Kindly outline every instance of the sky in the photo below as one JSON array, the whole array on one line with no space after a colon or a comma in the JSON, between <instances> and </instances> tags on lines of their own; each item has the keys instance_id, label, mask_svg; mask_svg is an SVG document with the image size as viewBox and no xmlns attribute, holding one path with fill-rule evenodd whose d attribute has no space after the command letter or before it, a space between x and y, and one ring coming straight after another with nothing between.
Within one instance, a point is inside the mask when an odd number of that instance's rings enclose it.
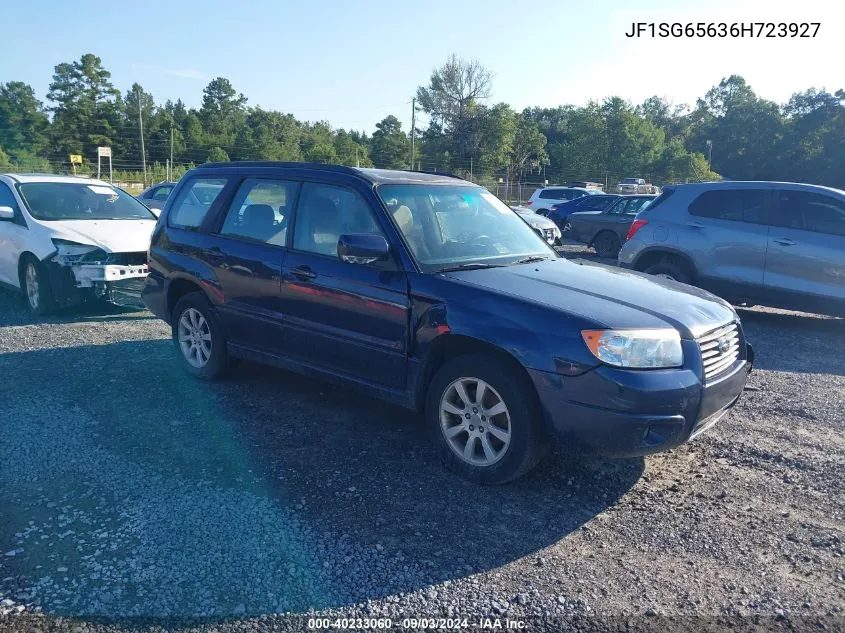
<instances>
[{"instance_id":1,"label":"sky","mask_svg":"<svg viewBox=\"0 0 845 633\"><path fill-rule=\"evenodd\" d=\"M90 52L98 55L123 94L136 81L159 102L180 98L189 106L199 107L204 86L214 77L224 76L254 105L291 113L301 120L328 120L334 127L372 132L375 123L392 113L409 129L412 97L451 53L478 60L493 74L491 103L506 102L518 110L532 106L582 105L614 94L636 103L656 94L676 104L692 104L725 76L741 74L758 95L782 104L795 92L814 87L834 91L845 86L840 40L845 4L836 0L708 0L707 4L686 0L595 0L588 2L537 0L522 3L493 0L427 0L421 3L398 0L202 0L147 0L141 3L35 0L4 6L4 36L0 40L0 82L17 80L29 83L44 102L54 66ZM633 22L743 22L821 22L815 39L626 38Z\"/></svg>"}]
</instances>

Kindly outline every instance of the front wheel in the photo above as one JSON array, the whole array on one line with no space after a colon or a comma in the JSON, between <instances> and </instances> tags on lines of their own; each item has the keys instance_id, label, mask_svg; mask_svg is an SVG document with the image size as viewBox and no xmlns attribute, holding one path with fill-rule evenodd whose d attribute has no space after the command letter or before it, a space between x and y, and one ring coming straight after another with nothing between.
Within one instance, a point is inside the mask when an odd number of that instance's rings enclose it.
<instances>
[{"instance_id":1,"label":"front wheel","mask_svg":"<svg viewBox=\"0 0 845 633\"><path fill-rule=\"evenodd\" d=\"M45 315L55 310L56 305L44 266L34 257L28 257L24 264L22 274L22 285L29 309L32 314L39 316Z\"/></svg>"},{"instance_id":2,"label":"front wheel","mask_svg":"<svg viewBox=\"0 0 845 633\"><path fill-rule=\"evenodd\" d=\"M500 484L517 479L533 468L541 458L545 447L540 410L531 382L509 363L492 354L473 354L458 357L448 362L436 373L429 386L426 407L426 423L442 460L448 468L477 483Z\"/></svg>"},{"instance_id":3,"label":"front wheel","mask_svg":"<svg viewBox=\"0 0 845 633\"><path fill-rule=\"evenodd\" d=\"M202 293L195 292L186 295L179 300L174 308L172 322L172 337L185 369L194 376L209 380L216 379L224 373L228 364L227 341L219 324L214 309Z\"/></svg>"}]
</instances>

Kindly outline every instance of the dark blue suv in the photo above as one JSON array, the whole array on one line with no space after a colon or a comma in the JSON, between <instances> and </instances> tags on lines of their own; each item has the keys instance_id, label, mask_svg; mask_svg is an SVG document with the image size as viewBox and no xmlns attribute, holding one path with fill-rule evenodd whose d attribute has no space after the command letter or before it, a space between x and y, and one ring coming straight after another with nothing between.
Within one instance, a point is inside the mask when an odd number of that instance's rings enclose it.
<instances>
[{"instance_id":1,"label":"dark blue suv","mask_svg":"<svg viewBox=\"0 0 845 633\"><path fill-rule=\"evenodd\" d=\"M623 270L563 259L517 214L481 186L443 175L299 163L247 162L203 165L188 172L170 195L153 234L143 298L149 309L171 325L174 344L187 371L208 380L220 376L234 357L259 361L350 386L423 414L445 464L477 482L500 483L517 478L536 464L554 438L570 449L619 456L641 455L677 446L716 422L739 398L753 359L734 309L724 301L696 288Z\"/></svg>"}]
</instances>

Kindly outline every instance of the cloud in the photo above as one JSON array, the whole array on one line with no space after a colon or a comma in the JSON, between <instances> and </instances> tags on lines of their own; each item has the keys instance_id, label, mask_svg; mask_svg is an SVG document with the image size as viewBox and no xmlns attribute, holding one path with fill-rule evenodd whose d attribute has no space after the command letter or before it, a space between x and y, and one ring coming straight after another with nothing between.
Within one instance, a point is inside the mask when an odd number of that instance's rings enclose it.
<instances>
[{"instance_id":1,"label":"cloud","mask_svg":"<svg viewBox=\"0 0 845 633\"><path fill-rule=\"evenodd\" d=\"M206 80L211 79L196 70L187 68L188 69L164 69L161 71L165 74L189 79Z\"/></svg>"},{"instance_id":2,"label":"cloud","mask_svg":"<svg viewBox=\"0 0 845 633\"><path fill-rule=\"evenodd\" d=\"M208 80L211 78L192 68L166 68L145 64L136 65L136 67L162 74L188 79L204 80Z\"/></svg>"}]
</instances>

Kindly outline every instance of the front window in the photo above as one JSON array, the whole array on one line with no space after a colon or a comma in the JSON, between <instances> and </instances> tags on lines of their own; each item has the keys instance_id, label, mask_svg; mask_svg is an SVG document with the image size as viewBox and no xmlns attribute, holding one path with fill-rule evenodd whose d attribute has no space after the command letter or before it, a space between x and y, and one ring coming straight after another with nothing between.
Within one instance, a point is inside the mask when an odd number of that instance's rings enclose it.
<instances>
[{"instance_id":1,"label":"front window","mask_svg":"<svg viewBox=\"0 0 845 633\"><path fill-rule=\"evenodd\" d=\"M638 184L638 179L634 178L625 178L621 180L621 184Z\"/></svg>"},{"instance_id":2,"label":"front window","mask_svg":"<svg viewBox=\"0 0 845 633\"><path fill-rule=\"evenodd\" d=\"M410 185L383 185L378 190L421 268L426 273L459 266L507 265L529 258L556 258L557 254L547 244L518 214L485 189L463 186L414 184Z\"/></svg>"},{"instance_id":3,"label":"front window","mask_svg":"<svg viewBox=\"0 0 845 633\"><path fill-rule=\"evenodd\" d=\"M18 185L19 192L31 215L36 219L44 221L77 220L156 220L156 216L139 201L124 191L107 185L97 184L58 182L33 182Z\"/></svg>"}]
</instances>

